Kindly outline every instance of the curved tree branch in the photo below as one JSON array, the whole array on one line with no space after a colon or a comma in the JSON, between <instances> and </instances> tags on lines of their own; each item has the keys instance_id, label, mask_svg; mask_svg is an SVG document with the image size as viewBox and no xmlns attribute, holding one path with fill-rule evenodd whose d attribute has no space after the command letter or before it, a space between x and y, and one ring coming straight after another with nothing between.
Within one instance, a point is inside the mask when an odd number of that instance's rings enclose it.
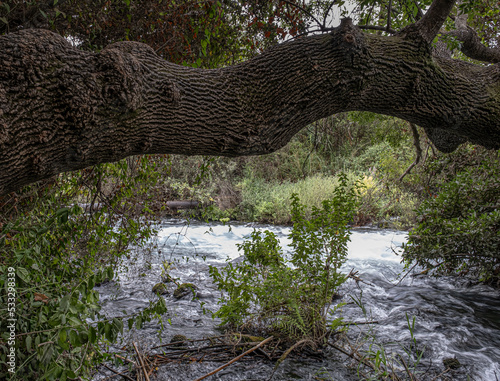
<instances>
[{"instance_id":1,"label":"curved tree branch","mask_svg":"<svg viewBox=\"0 0 500 381\"><path fill-rule=\"evenodd\" d=\"M428 11L424 14L422 18L415 23L414 26L418 31L420 35L426 43L431 43L438 33L442 26L452 9L455 4L456 0L435 0L431 5Z\"/></svg>"},{"instance_id":2,"label":"curved tree branch","mask_svg":"<svg viewBox=\"0 0 500 381\"><path fill-rule=\"evenodd\" d=\"M326 10L324 14L323 21L323 29L326 29L326 21L329 13L333 7L336 3L337 2L336 0L332 0Z\"/></svg>"},{"instance_id":3,"label":"curved tree branch","mask_svg":"<svg viewBox=\"0 0 500 381\"><path fill-rule=\"evenodd\" d=\"M462 43L460 50L468 57L479 61L491 63L500 63L500 48L489 48L484 45L475 31L467 26L468 15L459 9L458 14L454 19L456 29L442 34L446 36L452 36ZM459 0L458 5L463 1Z\"/></svg>"},{"instance_id":4,"label":"curved tree branch","mask_svg":"<svg viewBox=\"0 0 500 381\"><path fill-rule=\"evenodd\" d=\"M0 177L0 196L27 184L62 172L80 169L99 163L116 161L131 155L169 153L239 156L269 153L281 148L302 128L319 119L344 111L367 111L399 117L422 127L438 149L449 152L466 140L492 148L500 148L500 66L483 67L432 55L431 50L416 39L365 34L347 18L330 33L306 37L278 45L243 63L219 69L203 70L176 65L162 59L147 45L131 42L122 42L110 45L98 54L75 49L65 38L46 30L25 30L0 37Z\"/></svg>"},{"instance_id":5,"label":"curved tree branch","mask_svg":"<svg viewBox=\"0 0 500 381\"><path fill-rule=\"evenodd\" d=\"M297 4L287 0L281 0L285 3L298 9L305 14L312 18L316 23L322 30L325 28L325 25L320 22L317 18L306 9Z\"/></svg>"},{"instance_id":6,"label":"curved tree branch","mask_svg":"<svg viewBox=\"0 0 500 381\"><path fill-rule=\"evenodd\" d=\"M458 29L448 32L442 34L452 36L462 43L461 50L467 57L480 61L490 63L500 63L500 48L489 48L484 45L475 31L469 27Z\"/></svg>"}]
</instances>

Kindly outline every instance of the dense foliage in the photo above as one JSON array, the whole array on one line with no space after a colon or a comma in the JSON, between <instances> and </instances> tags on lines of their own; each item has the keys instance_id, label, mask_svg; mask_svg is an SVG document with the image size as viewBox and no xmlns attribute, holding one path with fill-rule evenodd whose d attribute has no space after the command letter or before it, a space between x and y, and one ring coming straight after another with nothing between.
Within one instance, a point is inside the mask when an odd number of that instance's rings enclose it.
<instances>
[{"instance_id":1,"label":"dense foliage","mask_svg":"<svg viewBox=\"0 0 500 381\"><path fill-rule=\"evenodd\" d=\"M410 233L408 242L405 246L404 258L409 265L414 262L423 267L430 273L442 275L457 274L500 285L500 179L499 175L500 161L500 152L491 153L487 160L478 157L472 152L468 152L472 158L476 157L476 165L470 165L472 160L468 157L469 166L460 168L452 178L439 184L436 194L422 202L417 211L417 225Z\"/></svg>"},{"instance_id":2,"label":"dense foliage","mask_svg":"<svg viewBox=\"0 0 500 381\"><path fill-rule=\"evenodd\" d=\"M124 312L121 318L108 319L100 314L99 295L94 286L113 279L115 270L123 257L131 257L131 245L144 245L154 232L151 223L144 223L144 217L152 216L154 205L148 201L146 184L155 179L153 163L145 156L135 165L127 166L123 163L95 167L91 170L62 176L41 187L37 186L28 187L6 199L1 203L0 222L0 309L0 378L64 380L68 378L89 377L89 371L109 356L106 352L106 344L116 341L125 324L141 327L142 323L167 312L162 298L153 302L150 307L134 315ZM10 347L15 348L16 367L12 368L8 365ZM140 210L134 201L141 199ZM7 344L15 338L15 347ZM14 368L15 373L7 372Z\"/></svg>"},{"instance_id":3,"label":"dense foliage","mask_svg":"<svg viewBox=\"0 0 500 381\"><path fill-rule=\"evenodd\" d=\"M298 34L305 29L305 15L294 5L295 1L285 2L190 0L171 1L135 0L124 0L100 1L88 0L42 1L8 1L0 2L0 34L25 28L47 28L69 38L82 49L97 51L114 42L126 40L143 42L149 45L160 55L173 62L186 65L210 68L234 63L243 60L289 36Z\"/></svg>"},{"instance_id":4,"label":"dense foliage","mask_svg":"<svg viewBox=\"0 0 500 381\"><path fill-rule=\"evenodd\" d=\"M286 255L274 234L269 231L252 233L251 239L238 246L244 255L242 263L229 263L222 269L211 267L211 275L219 290L224 292L220 301L221 307L214 315L222 319L222 324L236 328L258 333L270 331L288 341L307 340L311 345L321 344L327 333L327 322L328 312L336 309L331 304L340 285L346 280L346 276L339 271L346 258L350 231L348 224L354 216L359 184L349 185L346 175L340 175L339 184L331 198L323 201L320 208L313 208L310 218L305 218L305 206L301 204L297 196L292 195L292 218L293 226L289 235L291 242L291 253ZM333 320L337 325L339 320Z\"/></svg>"},{"instance_id":5,"label":"dense foliage","mask_svg":"<svg viewBox=\"0 0 500 381\"><path fill-rule=\"evenodd\" d=\"M0 372L0 379L6 377L10 316L6 307L9 269L15 269L16 297L16 351L18 379L60 379L89 376L90 369L106 359L105 346L115 341L126 325L141 327L143 322L166 312L162 299L137 315L108 320L100 314L95 284L112 279L120 260L132 254L131 247L144 245L154 233L152 222L164 213L163 202L168 199L198 199L207 207L203 213L212 220L233 218L293 224L291 257L285 255L273 233L252 234L252 240L240 245L246 260L212 272L219 288L227 293L218 315L226 323L278 330L290 338L318 340L324 335L331 298L344 277L339 271L349 236L348 222L359 224L372 222L401 229L417 223L404 253L408 263L415 262L436 274L467 274L483 281L498 282L500 269L499 248L499 155L466 146L453 155L438 154L424 137L420 137L423 155L420 165L400 180L414 160L413 144L407 124L393 118L364 113L335 115L308 127L283 149L269 156L239 159L168 156L134 158L63 175L23 189L0 199ZM333 1L188 1L86 0L20 1L0 1L0 34L31 27L49 28L70 39L82 49L98 51L112 42L127 40L146 42L165 58L180 64L211 68L239 62L280 41L306 33L331 28ZM367 0L358 3L359 21L374 33L388 33L420 17L421 10L431 2ZM498 46L498 4L490 1L463 0L461 7L487 46ZM355 209L353 190L339 171L348 171L350 180L362 177L359 206ZM338 1L340 14L347 15L346 2Z\"/></svg>"}]
</instances>

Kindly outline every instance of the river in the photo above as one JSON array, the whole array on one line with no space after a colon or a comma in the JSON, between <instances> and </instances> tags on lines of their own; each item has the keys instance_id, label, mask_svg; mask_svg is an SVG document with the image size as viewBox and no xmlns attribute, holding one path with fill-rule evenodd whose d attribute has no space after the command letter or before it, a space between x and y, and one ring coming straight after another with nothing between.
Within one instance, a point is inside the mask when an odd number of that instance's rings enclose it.
<instances>
[{"instance_id":1,"label":"river","mask_svg":"<svg viewBox=\"0 0 500 381\"><path fill-rule=\"evenodd\" d=\"M500 291L481 285L469 286L466 281L450 277L440 278L410 275L401 280L404 269L400 263L399 248L406 239L406 232L375 229L353 229L345 271L356 270L362 282L348 281L340 291L347 303L342 312L345 320L354 322L377 321L378 324L351 326L349 336L354 341L371 336L365 347L371 343L374 350L384 348L388 356L398 353L407 357L405 351L411 353L411 336L407 319L415 322L413 333L417 348L424 352L417 371L423 372L420 379L432 379L445 370L442 359L456 357L462 366L455 371L449 371L435 380L474 380L489 381L500 380ZM164 320L169 322L164 331L158 334L159 324L151 322L145 325L143 329L127 332L116 349L133 341L146 349L170 340L176 333L195 339L221 334L217 329L217 321L202 312L200 300L207 309L216 310L218 294L208 275L208 265L223 266L227 260L236 260L239 255L236 244L242 242L254 229L271 230L278 236L283 245L287 244L288 227L247 224L207 224L193 221L165 220L159 227L158 237L152 243L152 250L139 252L135 260L129 261L117 280L98 287L104 314L111 317L142 310L149 305L149 300L154 299L151 289L161 278L162 262L166 260L175 263L170 275L198 285L198 302L187 297L178 300L171 296L164 296L169 310ZM273 380L357 380L356 368L349 368L350 360L333 350L328 358L321 361L309 359L287 359L273 375ZM273 364L241 361L212 376L209 380L268 380L273 370ZM205 362L200 364L170 364L159 367L155 380L193 380L218 367L221 363ZM367 316L353 300L362 302ZM96 374L95 381L104 378L106 372Z\"/></svg>"}]
</instances>

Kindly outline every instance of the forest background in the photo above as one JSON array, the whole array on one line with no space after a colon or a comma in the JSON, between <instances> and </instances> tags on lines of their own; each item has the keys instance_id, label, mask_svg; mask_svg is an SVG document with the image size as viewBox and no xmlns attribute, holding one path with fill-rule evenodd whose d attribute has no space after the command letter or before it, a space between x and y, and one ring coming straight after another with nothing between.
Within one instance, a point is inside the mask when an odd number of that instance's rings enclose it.
<instances>
[{"instance_id":1,"label":"forest background","mask_svg":"<svg viewBox=\"0 0 500 381\"><path fill-rule=\"evenodd\" d=\"M370 224L380 227L398 229L414 229L404 255L409 265L420 264L430 273L469 276L472 281L499 285L500 263L499 235L500 231L500 152L465 143L450 155L438 152L418 127L392 117L361 112L334 115L314 123L297 134L287 146L270 155L236 158L166 155L131 157L116 163L104 164L76 172L61 174L0 198L0 287L5 288L8 267L16 266L18 281L18 306L24 317L17 322L17 332L23 337L17 358L25 365L23 372L42 372L45 378L74 378L107 356L96 347L101 340L113 341L123 329L124 320L139 326L166 311L161 299L140 315L100 322L96 328L87 324L86 317L98 317L97 295L92 286L112 277L118 263L129 255L131 246L145 245L155 233L155 223L170 215L226 222L231 220L290 224L291 197L294 193L310 208L329 198L337 185L339 172L346 173L351 182L361 179L360 205L352 222L355 227ZM354 12L359 24L376 26L366 32L381 34L418 18L421 11L413 2L365 0L353 7L343 2L317 1L143 1L127 0L105 1L4 1L0 2L0 35L27 26L48 28L66 36L82 49L99 51L112 42L124 40L147 42L161 56L179 64L208 69L244 61L278 42L330 28L330 12L334 5L341 16ZM475 27L486 46L498 46L499 8L498 3L463 1L469 16L469 25ZM199 202L199 209L185 212L169 209L165 203L171 200L194 200ZM6 364L6 346L2 344L1 363ZM446 42L452 50L458 43L452 39ZM418 4L424 9L431 2L423 1ZM458 50L453 51L457 58L465 59Z\"/></svg>"}]
</instances>

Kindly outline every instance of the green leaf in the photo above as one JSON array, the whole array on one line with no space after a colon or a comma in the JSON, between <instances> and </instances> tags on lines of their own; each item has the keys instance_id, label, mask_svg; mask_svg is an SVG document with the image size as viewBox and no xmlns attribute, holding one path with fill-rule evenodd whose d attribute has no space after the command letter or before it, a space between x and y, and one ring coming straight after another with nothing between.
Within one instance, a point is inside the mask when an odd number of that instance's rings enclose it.
<instances>
[{"instance_id":1,"label":"green leaf","mask_svg":"<svg viewBox=\"0 0 500 381\"><path fill-rule=\"evenodd\" d=\"M42 355L41 358L41 362L48 364L51 360L53 356L54 352L54 348L53 344L45 344L43 347Z\"/></svg>"},{"instance_id":2,"label":"green leaf","mask_svg":"<svg viewBox=\"0 0 500 381\"><path fill-rule=\"evenodd\" d=\"M97 339L97 333L94 327L90 327L88 331L88 338L90 343L95 344Z\"/></svg>"},{"instance_id":3,"label":"green leaf","mask_svg":"<svg viewBox=\"0 0 500 381\"><path fill-rule=\"evenodd\" d=\"M113 338L112 325L108 323L105 323L104 330L105 338L111 342L113 341Z\"/></svg>"},{"instance_id":4,"label":"green leaf","mask_svg":"<svg viewBox=\"0 0 500 381\"><path fill-rule=\"evenodd\" d=\"M79 333L80 338L80 342L83 344L86 344L89 340L89 334L86 332L83 331Z\"/></svg>"},{"instance_id":5,"label":"green leaf","mask_svg":"<svg viewBox=\"0 0 500 381\"><path fill-rule=\"evenodd\" d=\"M71 208L65 207L56 211L56 217L57 217L60 224L64 224L67 223L69 215L70 209Z\"/></svg>"},{"instance_id":6,"label":"green leaf","mask_svg":"<svg viewBox=\"0 0 500 381\"><path fill-rule=\"evenodd\" d=\"M67 333L66 329L62 329L59 333L58 343L63 349L67 350L69 349L69 345L67 341Z\"/></svg>"},{"instance_id":7,"label":"green leaf","mask_svg":"<svg viewBox=\"0 0 500 381\"><path fill-rule=\"evenodd\" d=\"M70 294L68 294L61 298L59 306L60 311L65 312L66 312L69 306L70 296Z\"/></svg>"},{"instance_id":8,"label":"green leaf","mask_svg":"<svg viewBox=\"0 0 500 381\"><path fill-rule=\"evenodd\" d=\"M26 269L22 267L18 267L17 270L17 274L20 279L27 283L29 283L30 277L29 278L29 273Z\"/></svg>"},{"instance_id":9,"label":"green leaf","mask_svg":"<svg viewBox=\"0 0 500 381\"><path fill-rule=\"evenodd\" d=\"M72 346L76 347L81 346L80 338L79 337L78 333L74 330L70 330L69 336L69 340Z\"/></svg>"},{"instance_id":10,"label":"green leaf","mask_svg":"<svg viewBox=\"0 0 500 381\"><path fill-rule=\"evenodd\" d=\"M82 325L82 323L77 317L73 316L69 316L68 319L72 326L77 327L81 325Z\"/></svg>"},{"instance_id":11,"label":"green leaf","mask_svg":"<svg viewBox=\"0 0 500 381\"><path fill-rule=\"evenodd\" d=\"M142 327L143 320L141 316L138 316L136 319L136 327L137 329L141 329Z\"/></svg>"}]
</instances>

